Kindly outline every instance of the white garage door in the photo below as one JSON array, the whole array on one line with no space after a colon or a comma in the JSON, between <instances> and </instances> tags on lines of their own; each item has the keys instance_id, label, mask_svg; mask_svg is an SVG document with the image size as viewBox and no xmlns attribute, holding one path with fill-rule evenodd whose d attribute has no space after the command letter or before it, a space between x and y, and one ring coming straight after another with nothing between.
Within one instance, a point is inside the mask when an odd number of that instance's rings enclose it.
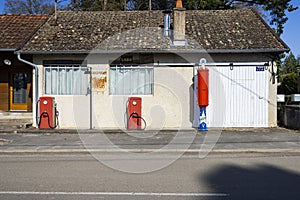
<instances>
[{"instance_id":1,"label":"white garage door","mask_svg":"<svg viewBox=\"0 0 300 200\"><path fill-rule=\"evenodd\" d=\"M234 67L232 70L228 67L209 67L209 87L210 85L209 94L209 102L210 104L207 108L207 123L208 127L268 127L268 70L266 70L262 67L244 66L246 67ZM199 112L197 108L195 112Z\"/></svg>"}]
</instances>

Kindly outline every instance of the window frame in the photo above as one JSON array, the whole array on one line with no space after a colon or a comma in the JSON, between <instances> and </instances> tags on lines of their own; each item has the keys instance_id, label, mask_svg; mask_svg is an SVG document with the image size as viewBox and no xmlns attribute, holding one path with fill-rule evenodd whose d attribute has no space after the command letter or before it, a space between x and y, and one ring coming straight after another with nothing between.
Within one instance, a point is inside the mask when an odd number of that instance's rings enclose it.
<instances>
[{"instance_id":1,"label":"window frame","mask_svg":"<svg viewBox=\"0 0 300 200\"><path fill-rule=\"evenodd\" d=\"M112 64L114 65L110 65L109 72L109 95L112 96L128 96L132 95L139 96L153 96L154 94L154 66L153 64L149 65L132 65L116 64ZM149 70L150 76L145 75L146 77L144 78L149 80L144 80L144 83L148 85L150 91L149 93L147 92L141 93L143 94L136 92L138 93L133 92L131 87L132 85L131 78L129 79L130 81L130 85L129 83L130 88L128 89L126 90L131 90L130 91L129 93L123 92L127 89L124 89L123 87L122 93L118 92L116 86L116 82L113 83L115 84L113 87L112 76L112 69L115 69L115 71L120 70L132 70L129 72L133 72L135 70L141 69L147 71L145 70ZM114 81L118 80L116 79L116 77ZM147 82L151 82L148 84L147 83ZM132 74L129 75L132 76ZM123 84L124 86L126 85L124 84Z\"/></svg>"},{"instance_id":2,"label":"window frame","mask_svg":"<svg viewBox=\"0 0 300 200\"><path fill-rule=\"evenodd\" d=\"M88 75L87 74L88 78L89 79L85 80L82 78L84 76L79 76L81 77L80 81L81 80L79 84L81 88L78 93L73 91L73 84L77 84L74 81L74 75L72 76L71 74L71 78L67 76L67 73L71 70L78 70L83 72L80 72L84 74L89 71L90 71L90 68L86 66L78 64L81 61L79 61L75 64L44 64L43 67L43 75L44 79L43 90L45 95L66 96L85 96L89 94L89 90L90 84L89 85L90 79L89 81L90 76ZM50 68L51 77L52 77L52 73L51 69L57 69L58 73L61 73L60 69L65 70L66 75L65 80L64 78L65 83L60 82L59 78L57 78L56 83L56 87L59 85L68 85L68 78L72 79L71 80L71 91L66 91L63 95L60 90L59 92L57 88L55 93L54 91L53 93L53 85L52 78L51 79L50 88L51 92L47 92L47 74L46 70ZM87 87L86 92L83 92L85 87L86 89ZM84 82L86 82L84 87L83 84ZM60 63L56 61L55 63Z\"/></svg>"}]
</instances>

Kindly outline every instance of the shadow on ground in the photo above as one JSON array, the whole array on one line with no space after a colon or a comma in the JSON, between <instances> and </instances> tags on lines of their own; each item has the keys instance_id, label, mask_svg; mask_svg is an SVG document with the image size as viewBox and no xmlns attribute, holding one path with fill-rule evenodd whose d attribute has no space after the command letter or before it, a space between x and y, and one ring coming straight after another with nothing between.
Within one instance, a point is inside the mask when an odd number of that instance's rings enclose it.
<instances>
[{"instance_id":1,"label":"shadow on ground","mask_svg":"<svg viewBox=\"0 0 300 200\"><path fill-rule=\"evenodd\" d=\"M261 199L265 200L269 199L276 200L288 199L290 200L295 199L299 199L300 193L300 174L299 174L269 165L261 165L257 167L253 168L245 168L238 166L227 165L229 166L222 166L208 174L205 178L206 183L212 188L214 188L214 192L219 193L225 193L231 195L226 198L217 197L214 199L249 200L254 200Z\"/></svg>"}]
</instances>

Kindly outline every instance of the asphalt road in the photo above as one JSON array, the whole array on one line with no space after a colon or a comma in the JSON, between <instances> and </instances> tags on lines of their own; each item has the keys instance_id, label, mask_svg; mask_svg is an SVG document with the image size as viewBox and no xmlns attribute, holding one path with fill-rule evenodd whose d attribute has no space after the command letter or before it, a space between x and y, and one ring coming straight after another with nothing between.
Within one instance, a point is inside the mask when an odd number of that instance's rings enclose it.
<instances>
[{"instance_id":1,"label":"asphalt road","mask_svg":"<svg viewBox=\"0 0 300 200\"><path fill-rule=\"evenodd\" d=\"M260 154L215 154L200 160L197 154L185 155L168 166L156 171L138 174L126 173L110 168L90 155L66 154L62 155L0 155L0 199L44 200L49 199L129 199L207 199L211 200L230 199L299 199L300 193L300 155ZM106 161L117 162L121 166L123 162L116 159L113 155L105 154Z\"/></svg>"}]
</instances>

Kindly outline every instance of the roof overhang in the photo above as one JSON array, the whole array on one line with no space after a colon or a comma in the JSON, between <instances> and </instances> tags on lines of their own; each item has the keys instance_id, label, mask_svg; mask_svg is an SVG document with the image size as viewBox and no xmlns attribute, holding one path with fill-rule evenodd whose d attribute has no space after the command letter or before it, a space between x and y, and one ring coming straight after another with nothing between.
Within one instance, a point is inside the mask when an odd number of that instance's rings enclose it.
<instances>
[{"instance_id":1,"label":"roof overhang","mask_svg":"<svg viewBox=\"0 0 300 200\"><path fill-rule=\"evenodd\" d=\"M0 49L0 52L6 52L11 51L13 52L17 49Z\"/></svg>"},{"instance_id":2,"label":"roof overhang","mask_svg":"<svg viewBox=\"0 0 300 200\"><path fill-rule=\"evenodd\" d=\"M109 54L116 53L116 54L133 52L140 53L164 53L168 52L173 53L199 53L218 54L241 54L248 53L246 54L259 53L264 53L279 54L283 53L288 52L291 50L289 49L238 49L215 49L211 50L197 49L118 49L120 50L117 49L113 50L66 50L44 51L16 51L22 54L42 55L61 54Z\"/></svg>"},{"instance_id":3,"label":"roof overhang","mask_svg":"<svg viewBox=\"0 0 300 200\"><path fill-rule=\"evenodd\" d=\"M233 49L222 49L218 50L209 50L206 52L213 53L228 53L226 54L235 53L276 53L280 54L285 52L289 52L291 50L289 49L247 49L243 50L235 49L231 50Z\"/></svg>"}]
</instances>

